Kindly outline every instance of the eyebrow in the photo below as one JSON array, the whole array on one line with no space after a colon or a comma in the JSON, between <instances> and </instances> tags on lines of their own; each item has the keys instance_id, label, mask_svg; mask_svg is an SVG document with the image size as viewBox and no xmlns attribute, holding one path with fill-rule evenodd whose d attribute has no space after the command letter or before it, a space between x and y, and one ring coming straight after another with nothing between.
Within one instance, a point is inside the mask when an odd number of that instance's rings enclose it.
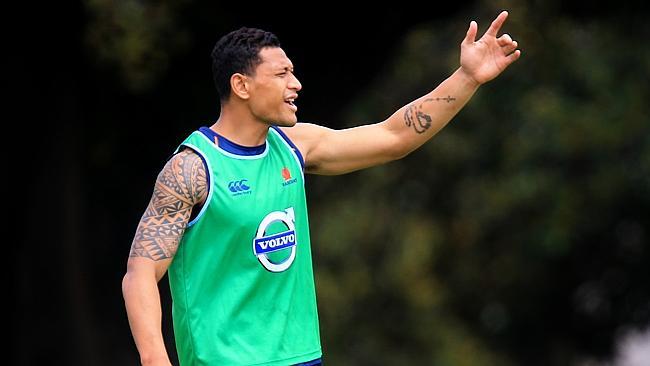
<instances>
[{"instance_id":1,"label":"eyebrow","mask_svg":"<svg viewBox=\"0 0 650 366\"><path fill-rule=\"evenodd\" d=\"M293 72L294 71L294 67L292 66L281 66L283 67L278 67L277 70L282 71L289 71Z\"/></svg>"}]
</instances>

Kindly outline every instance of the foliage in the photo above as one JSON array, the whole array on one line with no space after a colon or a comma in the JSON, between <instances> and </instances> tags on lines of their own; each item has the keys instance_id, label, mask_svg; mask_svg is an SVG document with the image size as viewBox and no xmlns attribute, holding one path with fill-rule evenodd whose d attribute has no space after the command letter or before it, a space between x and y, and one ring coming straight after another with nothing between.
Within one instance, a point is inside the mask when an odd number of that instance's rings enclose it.
<instances>
[{"instance_id":1,"label":"foliage","mask_svg":"<svg viewBox=\"0 0 650 366\"><path fill-rule=\"evenodd\" d=\"M169 2L85 0L81 2L49 3L30 12L30 25L44 25L48 29L27 39L16 53L36 63L10 69L21 81L15 92L38 102L37 122L31 129L28 151L28 198L21 215L25 245L18 245L16 307L20 311L15 364L133 364L138 361L119 288L135 226L147 203L158 169L186 133L218 117L218 101L211 82L209 54L217 36L242 25L258 26L278 33L305 87L301 93L299 118L336 128L380 121L405 104L431 90L457 67L459 46L471 18L478 21L481 33L502 7L511 11L504 30L521 44L523 57L500 77L481 88L459 115L428 144L400 161L340 177L308 177L310 216L325 363L330 365L579 365L608 356L616 339L650 324L649 238L650 186L650 68L649 27L641 12L620 3L598 11L570 2L553 1L479 0L468 4L436 3L434 13L409 4L378 8L373 17L332 6L317 8L322 17L288 14L285 4L269 11L234 3L177 0ZM174 355L168 288L162 283L163 326L169 351ZM404 31L397 47L391 42ZM59 9L70 18L53 14Z\"/></svg>"},{"instance_id":2,"label":"foliage","mask_svg":"<svg viewBox=\"0 0 650 366\"><path fill-rule=\"evenodd\" d=\"M639 50L618 26L596 21L579 21L557 14L549 20L525 11L513 12L506 29L523 47L523 58L498 79L482 87L466 108L431 142L401 161L322 183L347 188L318 188L337 197L312 208L312 224L326 355L334 364L381 365L421 364L446 365L566 364L609 354L615 333L650 322L648 267L650 263L648 249L650 194L650 113L647 74L650 53L647 47ZM409 100L430 90L457 66L458 50L449 40L462 40L463 25L459 20L421 26L408 33L391 64L349 109L346 121L379 121Z\"/></svg>"}]
</instances>

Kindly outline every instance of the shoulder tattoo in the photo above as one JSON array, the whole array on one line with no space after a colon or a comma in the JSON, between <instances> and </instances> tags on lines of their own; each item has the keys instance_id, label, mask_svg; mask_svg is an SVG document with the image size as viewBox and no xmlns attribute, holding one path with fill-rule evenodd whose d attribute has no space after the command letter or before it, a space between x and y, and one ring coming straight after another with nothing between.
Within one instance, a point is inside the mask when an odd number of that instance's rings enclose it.
<instances>
[{"instance_id":1,"label":"shoulder tattoo","mask_svg":"<svg viewBox=\"0 0 650 366\"><path fill-rule=\"evenodd\" d=\"M159 174L156 181L152 197L147 208L140 221L131 248L130 257L146 257L156 261L171 258L175 255L182 236L188 224L192 209L195 205L203 203L207 195L207 183L205 167L201 158L191 150L186 149L171 158Z\"/></svg>"}]
</instances>

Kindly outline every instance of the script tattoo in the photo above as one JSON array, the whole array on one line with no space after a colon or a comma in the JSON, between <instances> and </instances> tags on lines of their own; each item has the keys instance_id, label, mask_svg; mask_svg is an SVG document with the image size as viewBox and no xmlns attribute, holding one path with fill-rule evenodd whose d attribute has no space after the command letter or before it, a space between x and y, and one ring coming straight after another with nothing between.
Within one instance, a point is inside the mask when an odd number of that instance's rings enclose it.
<instances>
[{"instance_id":1,"label":"script tattoo","mask_svg":"<svg viewBox=\"0 0 650 366\"><path fill-rule=\"evenodd\" d=\"M199 156L187 148L170 159L160 173L155 184L152 198L138 226L132 245L130 255L132 257L146 257L156 261L174 257L182 236L186 228L194 205L204 200L207 194L205 166Z\"/></svg>"},{"instance_id":2,"label":"script tattoo","mask_svg":"<svg viewBox=\"0 0 650 366\"><path fill-rule=\"evenodd\" d=\"M419 134L423 133L431 127L432 119L430 115L423 112L423 105L428 102L439 101L445 101L448 103L457 99L450 96L444 97L428 98L423 101L418 105L410 104L406 109L404 116L405 123L407 127L413 126L414 130Z\"/></svg>"}]
</instances>

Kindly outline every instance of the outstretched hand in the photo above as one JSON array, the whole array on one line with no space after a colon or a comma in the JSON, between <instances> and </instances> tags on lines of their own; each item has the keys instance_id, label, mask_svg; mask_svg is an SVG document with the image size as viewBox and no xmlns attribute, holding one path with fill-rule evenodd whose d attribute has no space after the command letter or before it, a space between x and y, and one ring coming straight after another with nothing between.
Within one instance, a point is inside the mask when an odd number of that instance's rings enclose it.
<instances>
[{"instance_id":1,"label":"outstretched hand","mask_svg":"<svg viewBox=\"0 0 650 366\"><path fill-rule=\"evenodd\" d=\"M482 37L477 41L475 40L477 32L478 26L475 21L471 21L470 25L465 38L461 44L461 54L460 58L461 68L467 75L480 84L485 83L493 79L520 57L521 51L517 49L518 43L512 39L507 33L497 38L497 34L508 16L508 11L503 11L496 18Z\"/></svg>"}]
</instances>

